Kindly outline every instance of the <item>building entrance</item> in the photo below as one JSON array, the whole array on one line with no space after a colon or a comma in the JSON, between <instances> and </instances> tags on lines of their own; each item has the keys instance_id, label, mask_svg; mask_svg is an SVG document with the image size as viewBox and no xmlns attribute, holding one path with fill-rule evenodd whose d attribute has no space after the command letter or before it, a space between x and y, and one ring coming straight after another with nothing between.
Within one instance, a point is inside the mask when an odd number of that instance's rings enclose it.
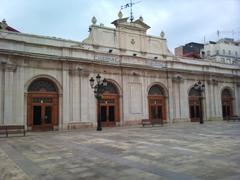
<instances>
[{"instance_id":1,"label":"building entrance","mask_svg":"<svg viewBox=\"0 0 240 180\"><path fill-rule=\"evenodd\" d=\"M200 122L200 120L202 113L202 107L200 102L202 97L201 98L201 94L198 91L193 88L192 88L189 93L189 115L192 123L193 122Z\"/></svg>"},{"instance_id":2,"label":"building entrance","mask_svg":"<svg viewBox=\"0 0 240 180\"><path fill-rule=\"evenodd\" d=\"M222 92L222 115L224 120L229 119L231 118L233 114L232 106L233 102L232 104L232 98L233 100L231 93L228 89L224 89Z\"/></svg>"},{"instance_id":3,"label":"building entrance","mask_svg":"<svg viewBox=\"0 0 240 180\"><path fill-rule=\"evenodd\" d=\"M165 120L166 122L166 100L163 88L162 87L158 85L155 85L151 87L148 94L149 113L149 119L152 120L162 121L162 124Z\"/></svg>"},{"instance_id":4,"label":"building entrance","mask_svg":"<svg viewBox=\"0 0 240 180\"><path fill-rule=\"evenodd\" d=\"M100 91L104 92L101 94L103 94L100 100L97 101L99 101L98 106L98 111L96 112L100 112L100 117L99 115L98 118L100 118L102 126L104 127L111 126L115 126L117 122L120 122L119 109L119 96L117 87L112 83L111 82L107 82L107 87L105 87ZM100 108L100 111L99 110Z\"/></svg>"},{"instance_id":5,"label":"building entrance","mask_svg":"<svg viewBox=\"0 0 240 180\"><path fill-rule=\"evenodd\" d=\"M50 80L46 79L38 79L33 82L30 86L28 90L28 102L27 117L27 121L28 129L35 130L53 130L55 125L56 127L58 124L58 94L56 90L57 90L54 84Z\"/></svg>"},{"instance_id":6,"label":"building entrance","mask_svg":"<svg viewBox=\"0 0 240 180\"><path fill-rule=\"evenodd\" d=\"M116 96L106 96L106 95L102 97L104 98L100 100L100 108L101 118L102 126L114 126L116 125L116 121L119 121L118 112L119 107L118 106L118 97Z\"/></svg>"}]
</instances>

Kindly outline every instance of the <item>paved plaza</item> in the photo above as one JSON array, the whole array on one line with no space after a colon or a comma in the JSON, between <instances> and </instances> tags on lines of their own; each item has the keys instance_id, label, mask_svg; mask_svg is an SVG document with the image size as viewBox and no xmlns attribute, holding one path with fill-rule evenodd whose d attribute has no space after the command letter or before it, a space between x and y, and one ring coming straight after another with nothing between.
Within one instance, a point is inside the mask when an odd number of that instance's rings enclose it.
<instances>
[{"instance_id":1,"label":"paved plaza","mask_svg":"<svg viewBox=\"0 0 240 180\"><path fill-rule=\"evenodd\" d=\"M0 179L6 180L45 179L67 180L76 179L118 180L161 179L236 179L240 179L240 122L208 122L202 125L195 123L181 123L159 127L150 127L146 128L138 127L104 128L102 132L96 132L95 129L82 129L73 131L61 132L34 132L28 133L26 137L20 137L0 138Z\"/></svg>"}]
</instances>

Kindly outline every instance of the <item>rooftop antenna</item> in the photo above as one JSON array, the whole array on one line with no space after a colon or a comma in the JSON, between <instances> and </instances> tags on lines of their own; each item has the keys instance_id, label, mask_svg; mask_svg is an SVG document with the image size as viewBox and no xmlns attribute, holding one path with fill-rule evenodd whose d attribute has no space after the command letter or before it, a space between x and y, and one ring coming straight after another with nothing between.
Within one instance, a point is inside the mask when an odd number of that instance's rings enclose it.
<instances>
[{"instance_id":1,"label":"rooftop antenna","mask_svg":"<svg viewBox=\"0 0 240 180\"><path fill-rule=\"evenodd\" d=\"M136 4L141 2L142 1L132 2L132 0L129 1L131 2L126 4L122 6L121 5L121 10L127 8L131 7L130 8L130 20L132 23L134 19L132 10L132 6Z\"/></svg>"}]
</instances>

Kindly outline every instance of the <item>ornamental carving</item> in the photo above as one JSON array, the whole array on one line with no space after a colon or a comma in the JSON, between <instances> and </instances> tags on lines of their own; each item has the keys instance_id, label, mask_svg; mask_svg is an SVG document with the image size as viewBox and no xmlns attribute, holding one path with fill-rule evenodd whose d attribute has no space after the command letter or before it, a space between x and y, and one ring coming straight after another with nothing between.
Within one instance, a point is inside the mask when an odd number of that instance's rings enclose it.
<instances>
[{"instance_id":1,"label":"ornamental carving","mask_svg":"<svg viewBox=\"0 0 240 180\"><path fill-rule=\"evenodd\" d=\"M131 41L132 46L133 45L135 44L135 40L133 38Z\"/></svg>"}]
</instances>

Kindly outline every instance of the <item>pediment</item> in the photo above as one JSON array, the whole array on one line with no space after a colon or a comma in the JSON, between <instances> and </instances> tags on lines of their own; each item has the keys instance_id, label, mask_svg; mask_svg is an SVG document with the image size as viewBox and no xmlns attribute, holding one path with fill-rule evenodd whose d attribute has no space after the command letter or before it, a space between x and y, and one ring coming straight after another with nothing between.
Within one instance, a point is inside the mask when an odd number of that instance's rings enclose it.
<instances>
[{"instance_id":1,"label":"pediment","mask_svg":"<svg viewBox=\"0 0 240 180\"><path fill-rule=\"evenodd\" d=\"M139 25L143 28L147 30L152 27L149 26L145 23L139 19L137 19L137 20L132 23L134 23Z\"/></svg>"},{"instance_id":2,"label":"pediment","mask_svg":"<svg viewBox=\"0 0 240 180\"><path fill-rule=\"evenodd\" d=\"M137 19L137 20L132 22L128 22L128 18L129 20L128 16L127 18L124 18L118 19L112 22L112 24L113 24L117 27L115 28L120 27L124 27L128 29L138 30L145 31L146 31L151 27L149 26L142 21L143 20Z\"/></svg>"}]
</instances>

